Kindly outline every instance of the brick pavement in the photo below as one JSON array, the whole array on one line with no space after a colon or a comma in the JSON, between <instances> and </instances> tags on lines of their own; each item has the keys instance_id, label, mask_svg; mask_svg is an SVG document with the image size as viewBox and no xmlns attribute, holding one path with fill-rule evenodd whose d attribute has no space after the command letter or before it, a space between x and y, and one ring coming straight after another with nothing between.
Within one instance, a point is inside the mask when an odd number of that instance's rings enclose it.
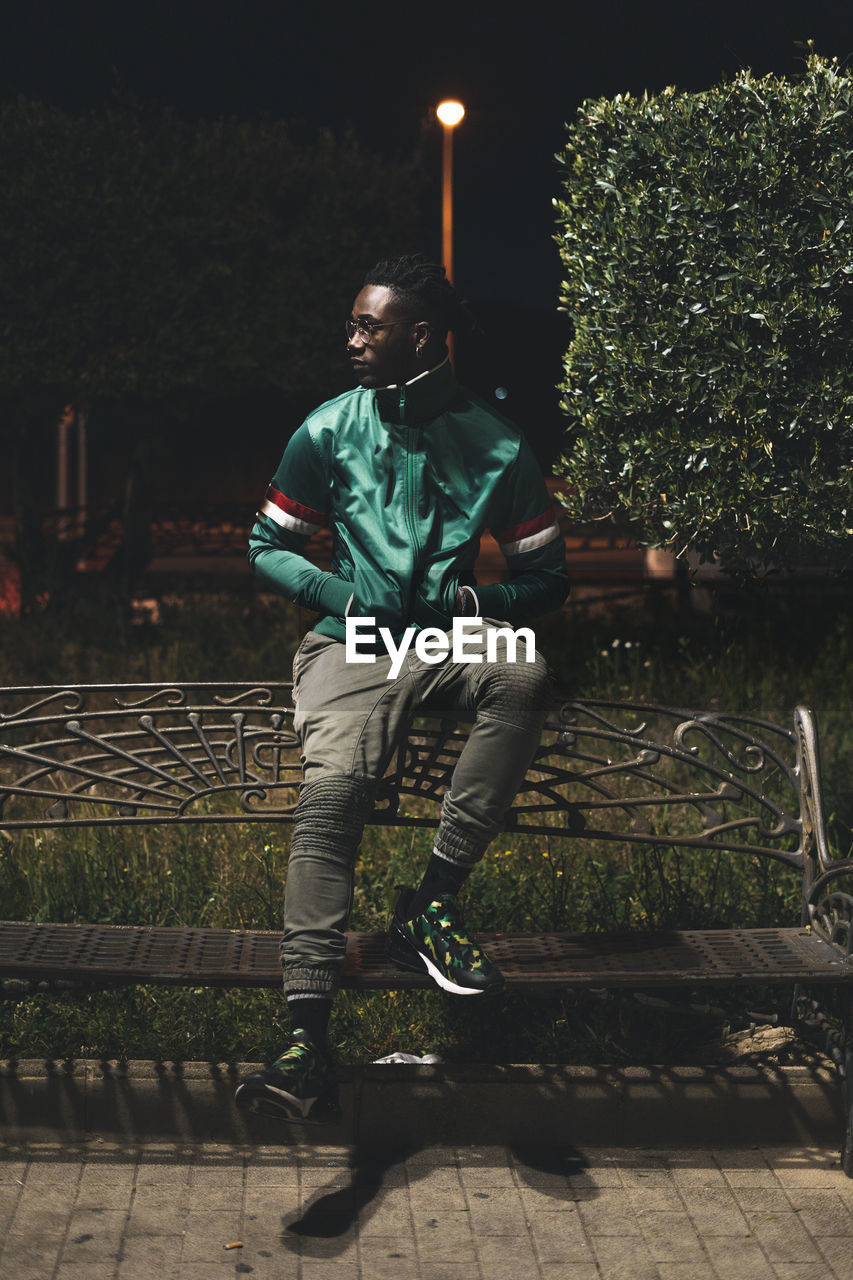
<instances>
[{"instance_id":1,"label":"brick pavement","mask_svg":"<svg viewBox=\"0 0 853 1280\"><path fill-rule=\"evenodd\" d=\"M80 1144L0 1145L0 1275L18 1280L195 1280L247 1274L265 1280L558 1280L853 1280L853 1183L823 1149L783 1147L741 1150L429 1148L418 1150L364 1148L113 1145L98 1140Z\"/></svg>"}]
</instances>

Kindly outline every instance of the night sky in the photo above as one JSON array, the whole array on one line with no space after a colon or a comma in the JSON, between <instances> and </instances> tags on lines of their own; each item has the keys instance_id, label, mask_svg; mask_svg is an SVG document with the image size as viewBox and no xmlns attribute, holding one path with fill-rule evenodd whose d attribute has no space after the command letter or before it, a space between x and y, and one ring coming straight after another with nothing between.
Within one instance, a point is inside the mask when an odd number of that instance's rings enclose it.
<instances>
[{"instance_id":1,"label":"night sky","mask_svg":"<svg viewBox=\"0 0 853 1280\"><path fill-rule=\"evenodd\" d=\"M522 0L515 4L472 2L422 4L373 0L292 4L282 0L180 2L49 3L30 0L5 17L0 42L0 92L6 100L22 93L75 110L122 98L173 108L185 116L257 118L264 115L292 120L301 132L351 126L367 144L388 154L406 154L421 141L435 181L425 209L426 226L435 230L430 252L439 253L440 126L433 122L432 109L441 96L459 96L469 113L456 132L457 222L457 284L472 297L548 309L555 304L559 276L550 203L558 188L553 154L561 145L564 124L586 98L659 90L668 84L697 91L747 65L759 73L795 74L802 64L801 43L811 38L820 54L853 57L853 5L829 0L793 3L777 0L621 4L611 0L556 4Z\"/></svg>"}]
</instances>

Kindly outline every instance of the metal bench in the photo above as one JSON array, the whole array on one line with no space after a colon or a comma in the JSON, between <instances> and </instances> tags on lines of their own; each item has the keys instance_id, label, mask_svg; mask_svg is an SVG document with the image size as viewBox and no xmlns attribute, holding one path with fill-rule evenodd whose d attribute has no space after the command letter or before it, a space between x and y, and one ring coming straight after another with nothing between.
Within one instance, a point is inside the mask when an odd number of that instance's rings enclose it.
<instances>
[{"instance_id":1,"label":"metal bench","mask_svg":"<svg viewBox=\"0 0 853 1280\"><path fill-rule=\"evenodd\" d=\"M821 1027L844 1080L846 1121L841 1163L853 1177L853 888L853 859L832 858L825 833L816 727L808 707L796 707L791 729L744 716L621 702L567 700L556 704L544 730L541 747L507 819L507 830L583 842L603 841L732 853L784 864L802 880L802 920L786 927L633 933L479 934L510 987L528 990L786 985L795 987L794 1017L806 1031ZM0 689L0 830L264 822L292 820L300 777L299 749L293 732L289 682L31 687ZM0 980L7 995L74 983L239 986L280 985L277 933L209 928L36 923L0 921ZM430 828L467 733L452 721L417 721L379 789L374 824ZM349 934L344 984L357 989L428 986L427 976L399 971L385 959L383 935ZM838 1031L825 1015L826 997L842 1025Z\"/></svg>"}]
</instances>

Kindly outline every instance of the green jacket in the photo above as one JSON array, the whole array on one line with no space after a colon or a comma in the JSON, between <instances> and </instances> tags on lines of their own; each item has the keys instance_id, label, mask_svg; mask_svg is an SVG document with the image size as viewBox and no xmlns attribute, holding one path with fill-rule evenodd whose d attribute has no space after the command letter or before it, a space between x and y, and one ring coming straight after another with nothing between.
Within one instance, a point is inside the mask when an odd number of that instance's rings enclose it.
<instances>
[{"instance_id":1,"label":"green jacket","mask_svg":"<svg viewBox=\"0 0 853 1280\"><path fill-rule=\"evenodd\" d=\"M559 607L569 592L563 545L541 473L518 429L457 382L448 362L404 386L380 389L356 388L318 407L290 439L250 536L249 562L257 574L289 599L323 615L314 630L344 640L344 615L370 617L399 637L407 625L451 627L457 587L468 584L477 592L480 616L502 619L514 625ZM509 582L476 586L474 567L483 530L490 528L509 564ZM311 535L326 524L333 535L332 572L322 572L303 556Z\"/></svg>"}]
</instances>

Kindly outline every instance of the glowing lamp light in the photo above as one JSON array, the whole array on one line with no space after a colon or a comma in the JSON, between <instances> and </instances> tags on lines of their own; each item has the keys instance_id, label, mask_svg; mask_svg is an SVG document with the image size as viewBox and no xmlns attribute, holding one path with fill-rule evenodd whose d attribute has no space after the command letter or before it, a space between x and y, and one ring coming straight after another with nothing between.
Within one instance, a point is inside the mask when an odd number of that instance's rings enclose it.
<instances>
[{"instance_id":1,"label":"glowing lamp light","mask_svg":"<svg viewBox=\"0 0 853 1280\"><path fill-rule=\"evenodd\" d=\"M455 100L446 100L439 104L436 110L437 117L443 125L451 128L457 125L462 119L465 113L465 108L461 103Z\"/></svg>"}]
</instances>

